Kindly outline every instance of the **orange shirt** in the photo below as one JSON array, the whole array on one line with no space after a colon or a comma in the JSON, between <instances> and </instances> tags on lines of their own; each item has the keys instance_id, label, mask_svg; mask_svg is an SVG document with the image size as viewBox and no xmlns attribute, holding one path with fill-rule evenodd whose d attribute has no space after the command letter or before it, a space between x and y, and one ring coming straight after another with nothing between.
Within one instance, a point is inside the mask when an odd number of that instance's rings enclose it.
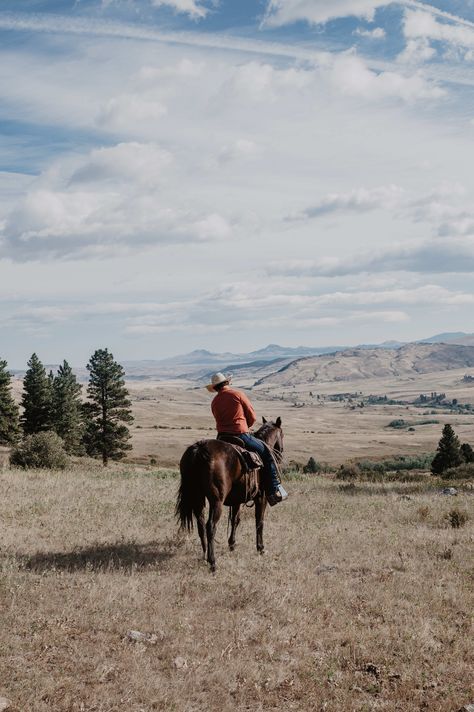
<instances>
[{"instance_id":1,"label":"orange shirt","mask_svg":"<svg viewBox=\"0 0 474 712\"><path fill-rule=\"evenodd\" d=\"M249 400L245 394L241 392L228 387L226 387L217 393L212 402L211 407L212 412L216 420L216 426L217 432L233 434L247 433L256 420L256 414Z\"/></svg>"}]
</instances>

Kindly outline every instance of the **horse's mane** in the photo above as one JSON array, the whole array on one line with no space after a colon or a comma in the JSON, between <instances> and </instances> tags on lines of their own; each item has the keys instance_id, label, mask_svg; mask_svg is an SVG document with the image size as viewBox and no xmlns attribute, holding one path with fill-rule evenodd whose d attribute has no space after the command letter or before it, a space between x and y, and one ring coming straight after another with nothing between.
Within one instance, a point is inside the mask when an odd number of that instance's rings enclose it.
<instances>
[{"instance_id":1,"label":"horse's mane","mask_svg":"<svg viewBox=\"0 0 474 712\"><path fill-rule=\"evenodd\" d=\"M268 422L268 421L262 425L255 433L254 436L259 439L264 440L265 440L266 436L270 434L270 430L271 431L278 427L272 422Z\"/></svg>"}]
</instances>

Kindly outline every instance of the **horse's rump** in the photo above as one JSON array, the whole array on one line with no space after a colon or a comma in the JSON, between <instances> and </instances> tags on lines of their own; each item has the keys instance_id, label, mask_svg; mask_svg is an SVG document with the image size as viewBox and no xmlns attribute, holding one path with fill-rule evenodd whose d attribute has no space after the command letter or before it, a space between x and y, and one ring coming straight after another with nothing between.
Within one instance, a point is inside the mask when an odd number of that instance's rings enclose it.
<instances>
[{"instance_id":1,"label":"horse's rump","mask_svg":"<svg viewBox=\"0 0 474 712\"><path fill-rule=\"evenodd\" d=\"M239 458L236 451L231 445L215 440L201 440L188 447L181 458L180 464L181 480L176 507L176 514L182 527L190 531L193 527L193 514L198 518L205 506L205 498L225 498L231 490L235 480L239 478L241 471Z\"/></svg>"}]
</instances>

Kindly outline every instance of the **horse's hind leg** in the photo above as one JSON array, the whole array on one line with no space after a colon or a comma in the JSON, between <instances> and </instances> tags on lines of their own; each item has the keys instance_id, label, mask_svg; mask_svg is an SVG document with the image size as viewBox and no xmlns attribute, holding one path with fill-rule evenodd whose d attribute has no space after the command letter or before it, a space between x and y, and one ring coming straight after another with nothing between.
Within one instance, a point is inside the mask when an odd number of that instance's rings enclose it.
<instances>
[{"instance_id":1,"label":"horse's hind leg","mask_svg":"<svg viewBox=\"0 0 474 712\"><path fill-rule=\"evenodd\" d=\"M216 570L214 547L214 542L216 527L222 512L222 502L219 500L215 500L210 503L209 515L206 526L207 540L207 557L212 573Z\"/></svg>"},{"instance_id":2,"label":"horse's hind leg","mask_svg":"<svg viewBox=\"0 0 474 712\"><path fill-rule=\"evenodd\" d=\"M203 553L204 561L206 558L206 552L207 546L206 535L205 522L204 509L200 513L196 513L196 517L198 532L200 539Z\"/></svg>"},{"instance_id":3,"label":"horse's hind leg","mask_svg":"<svg viewBox=\"0 0 474 712\"><path fill-rule=\"evenodd\" d=\"M256 531L256 544L257 550L260 554L264 554L263 531L264 521L264 517L266 506L266 498L264 493L260 493L255 499L255 509Z\"/></svg>"},{"instance_id":4,"label":"horse's hind leg","mask_svg":"<svg viewBox=\"0 0 474 712\"><path fill-rule=\"evenodd\" d=\"M232 551L235 549L235 536L237 528L240 522L240 515L241 505L240 504L236 505L231 505L231 529L230 536L228 540L229 549Z\"/></svg>"}]
</instances>

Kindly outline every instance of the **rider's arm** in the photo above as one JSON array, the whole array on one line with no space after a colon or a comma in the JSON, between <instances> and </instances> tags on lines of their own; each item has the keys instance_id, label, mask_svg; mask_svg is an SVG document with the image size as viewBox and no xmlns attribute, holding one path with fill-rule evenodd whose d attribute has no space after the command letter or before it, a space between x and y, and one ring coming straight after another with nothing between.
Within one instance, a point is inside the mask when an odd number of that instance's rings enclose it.
<instances>
[{"instance_id":1,"label":"rider's arm","mask_svg":"<svg viewBox=\"0 0 474 712\"><path fill-rule=\"evenodd\" d=\"M244 393L240 393L241 402L247 424L249 428L253 426L256 421L256 414L250 401Z\"/></svg>"}]
</instances>

